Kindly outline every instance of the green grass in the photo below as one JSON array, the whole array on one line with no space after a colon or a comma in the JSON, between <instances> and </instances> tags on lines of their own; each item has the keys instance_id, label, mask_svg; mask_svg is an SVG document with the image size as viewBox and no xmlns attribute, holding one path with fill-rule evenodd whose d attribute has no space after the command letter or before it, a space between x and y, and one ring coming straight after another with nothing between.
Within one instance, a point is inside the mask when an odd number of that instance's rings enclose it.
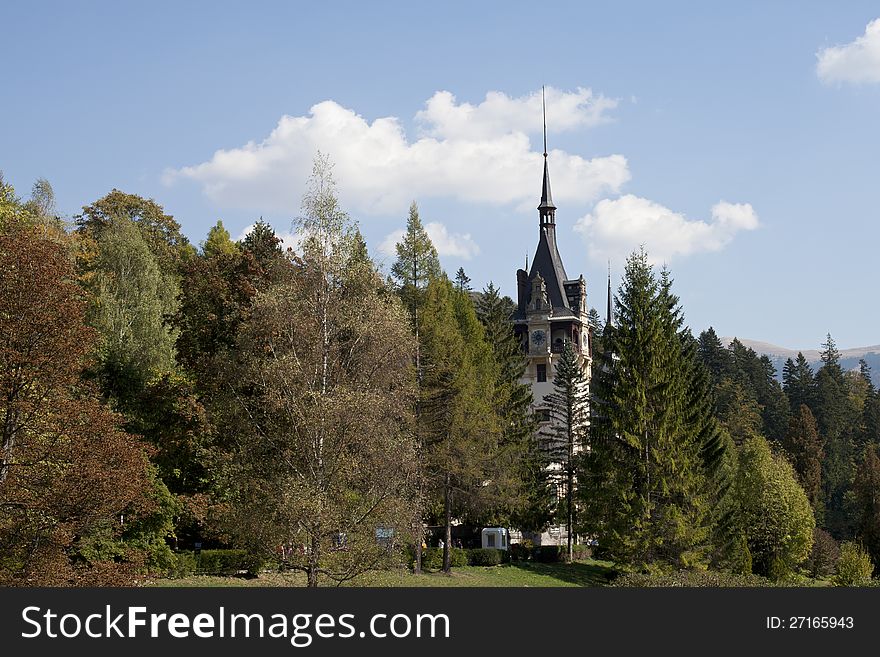
<instances>
[{"instance_id":1,"label":"green grass","mask_svg":"<svg viewBox=\"0 0 880 657\"><path fill-rule=\"evenodd\" d=\"M369 572L343 585L346 586L407 587L557 587L606 586L616 573L611 562L590 560L571 564L561 563L539 563L525 562L489 567L467 566L455 568L450 576L436 571L417 576L404 569L388 571ZM195 576L179 579L161 579L148 582L148 586L169 587L297 587L305 586L305 576L301 573L263 573L258 578ZM333 586L334 582L326 581L322 585Z\"/></svg>"}]
</instances>

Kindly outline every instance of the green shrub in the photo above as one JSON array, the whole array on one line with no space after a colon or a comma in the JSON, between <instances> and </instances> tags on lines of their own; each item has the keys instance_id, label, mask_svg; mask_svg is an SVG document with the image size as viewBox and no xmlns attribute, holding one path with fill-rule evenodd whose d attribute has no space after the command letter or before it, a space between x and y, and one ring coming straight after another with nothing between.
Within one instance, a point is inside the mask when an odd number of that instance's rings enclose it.
<instances>
[{"instance_id":1,"label":"green shrub","mask_svg":"<svg viewBox=\"0 0 880 657\"><path fill-rule=\"evenodd\" d=\"M267 564L268 560L264 556L248 552L244 556L241 562L242 569L246 571L249 576L257 577Z\"/></svg>"},{"instance_id":2,"label":"green shrub","mask_svg":"<svg viewBox=\"0 0 880 657\"><path fill-rule=\"evenodd\" d=\"M195 557L197 565L197 573L201 574L220 575L234 575L243 570L247 570L247 551L238 549L212 549L210 550L202 550L200 554Z\"/></svg>"},{"instance_id":3,"label":"green shrub","mask_svg":"<svg viewBox=\"0 0 880 657\"><path fill-rule=\"evenodd\" d=\"M443 548L431 547L423 550L422 561L422 568L429 569L437 570L442 568L443 564ZM464 549L452 547L451 552L450 559L452 567L459 567L468 565L468 557L467 553Z\"/></svg>"},{"instance_id":4,"label":"green shrub","mask_svg":"<svg viewBox=\"0 0 880 657\"><path fill-rule=\"evenodd\" d=\"M495 548L479 548L467 550L468 564L474 566L493 566L501 564L505 559L505 551Z\"/></svg>"},{"instance_id":5,"label":"green shrub","mask_svg":"<svg viewBox=\"0 0 880 657\"><path fill-rule=\"evenodd\" d=\"M168 571L167 576L171 578L183 578L195 574L196 570L196 560L193 552L179 552L174 554L174 561L173 565Z\"/></svg>"},{"instance_id":6,"label":"green shrub","mask_svg":"<svg viewBox=\"0 0 880 657\"><path fill-rule=\"evenodd\" d=\"M746 575L720 572L716 571L682 570L677 572L648 574L642 573L631 573L622 575L615 579L612 585L619 587L638 587L643 588L664 587L769 587L778 585L766 578L750 574Z\"/></svg>"},{"instance_id":7,"label":"green shrub","mask_svg":"<svg viewBox=\"0 0 880 657\"><path fill-rule=\"evenodd\" d=\"M544 563L555 563L560 561L561 551L559 546L551 545L546 546L535 546L532 551L532 557L533 561Z\"/></svg>"},{"instance_id":8,"label":"green shrub","mask_svg":"<svg viewBox=\"0 0 880 657\"><path fill-rule=\"evenodd\" d=\"M854 542L844 542L840 547L839 556L834 583L838 586L858 586L863 585L870 581L873 570L873 565L869 555L862 546Z\"/></svg>"}]
</instances>

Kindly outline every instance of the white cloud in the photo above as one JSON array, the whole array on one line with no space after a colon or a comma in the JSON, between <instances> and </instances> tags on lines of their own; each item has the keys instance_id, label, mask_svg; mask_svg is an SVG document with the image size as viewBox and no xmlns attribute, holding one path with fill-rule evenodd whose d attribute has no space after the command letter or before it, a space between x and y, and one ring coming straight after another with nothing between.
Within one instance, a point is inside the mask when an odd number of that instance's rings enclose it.
<instances>
[{"instance_id":1,"label":"white cloud","mask_svg":"<svg viewBox=\"0 0 880 657\"><path fill-rule=\"evenodd\" d=\"M480 253L480 248L469 234L450 233L444 224L437 222L430 222L425 225L425 229L440 256L449 256L469 260ZM405 232L402 228L388 234L378 247L379 252L387 256L392 257L396 255L396 244L402 240Z\"/></svg>"},{"instance_id":2,"label":"white cloud","mask_svg":"<svg viewBox=\"0 0 880 657\"><path fill-rule=\"evenodd\" d=\"M616 199L605 199L596 204L592 212L578 220L575 229L585 237L590 257L600 262L610 258L620 261L644 244L650 260L655 263L669 262L676 257L697 253L718 251L728 244L739 231L756 229L759 225L758 217L750 204L736 204L720 201L712 207L710 221L692 220L653 201L632 195L625 195Z\"/></svg>"},{"instance_id":3,"label":"white cloud","mask_svg":"<svg viewBox=\"0 0 880 657\"><path fill-rule=\"evenodd\" d=\"M862 83L875 83L880 82L880 19L875 19L867 25L864 34L848 44L824 48L817 53L817 75L824 83L839 82Z\"/></svg>"},{"instance_id":4,"label":"white cloud","mask_svg":"<svg viewBox=\"0 0 880 657\"><path fill-rule=\"evenodd\" d=\"M467 103L457 103L455 96L447 91L438 91L426 103L425 109L417 113L416 119L423 124L425 134L442 138L478 140L501 136L510 132L521 132L527 134L540 134L542 130L542 95L540 91L518 98L512 98L501 92L493 91L487 93L485 100L478 105ZM591 127L610 120L606 114L617 106L618 101L594 94L591 89L579 88L574 92L566 92L549 87L546 90L547 122L548 132L552 134L580 127Z\"/></svg>"},{"instance_id":5,"label":"white cloud","mask_svg":"<svg viewBox=\"0 0 880 657\"><path fill-rule=\"evenodd\" d=\"M218 206L268 213L285 212L296 215L316 150L327 153L335 165L334 171L344 206L353 211L372 213L402 213L413 198L438 197L494 204L533 204L542 164L541 142L533 152L528 133L541 133L540 94L514 99L498 93L488 93L485 101L476 106L457 103L451 93L437 92L418 116L423 135L410 142L396 117L379 118L370 123L354 111L329 100L313 105L308 116L283 116L266 139L217 152L206 162L164 172L167 185L182 179L198 182L207 196ZM554 198L558 202L590 202L604 194L615 194L631 178L626 159L621 154L589 159L554 149L550 156ZM583 89L568 94L548 88L548 116L554 131L600 123L615 102Z\"/></svg>"},{"instance_id":6,"label":"white cloud","mask_svg":"<svg viewBox=\"0 0 880 657\"><path fill-rule=\"evenodd\" d=\"M276 237L280 239L282 248L286 250L289 248L295 252L299 252L302 241L302 238L294 232L280 232L276 230L275 233ZM242 230L235 239L235 241L239 242L245 239L251 232L254 228L256 224L251 224Z\"/></svg>"}]
</instances>

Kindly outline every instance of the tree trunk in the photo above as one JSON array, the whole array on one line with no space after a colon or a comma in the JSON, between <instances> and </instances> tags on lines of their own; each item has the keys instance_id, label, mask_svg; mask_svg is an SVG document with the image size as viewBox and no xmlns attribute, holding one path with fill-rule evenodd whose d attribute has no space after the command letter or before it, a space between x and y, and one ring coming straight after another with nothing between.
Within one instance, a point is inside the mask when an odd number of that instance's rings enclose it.
<instances>
[{"instance_id":1,"label":"tree trunk","mask_svg":"<svg viewBox=\"0 0 880 657\"><path fill-rule=\"evenodd\" d=\"M319 554L320 546L318 536L312 535L309 558L309 564L307 574L308 576L307 587L318 587L318 582Z\"/></svg>"},{"instance_id":2,"label":"tree trunk","mask_svg":"<svg viewBox=\"0 0 880 657\"><path fill-rule=\"evenodd\" d=\"M574 477L573 468L569 464L567 476L567 495L568 499L567 518L567 558L568 562L573 562L573 521L574 517L573 498L573 485Z\"/></svg>"},{"instance_id":3,"label":"tree trunk","mask_svg":"<svg viewBox=\"0 0 880 657\"><path fill-rule=\"evenodd\" d=\"M418 322L418 304L417 300L418 286L414 284L414 301L412 309L414 324L415 346L415 366L417 378L415 413L418 466L417 500L419 517L417 518L415 556L413 571L416 575L422 574L422 564L423 554L422 545L424 534L421 512L422 498L422 480L421 476L422 450L421 435L419 431L421 390L422 382L422 374L420 360L420 340ZM417 260L413 260L413 280L418 282Z\"/></svg>"},{"instance_id":4,"label":"tree trunk","mask_svg":"<svg viewBox=\"0 0 880 657\"><path fill-rule=\"evenodd\" d=\"M413 572L416 576L422 573L422 563L423 551L422 549L423 533L420 522L417 526L415 550L415 560L413 568Z\"/></svg>"},{"instance_id":5,"label":"tree trunk","mask_svg":"<svg viewBox=\"0 0 880 657\"><path fill-rule=\"evenodd\" d=\"M444 495L445 536L443 555L443 572L449 574L451 571L451 500L452 496L451 483L451 475L447 472L445 476Z\"/></svg>"},{"instance_id":6,"label":"tree trunk","mask_svg":"<svg viewBox=\"0 0 880 657\"><path fill-rule=\"evenodd\" d=\"M573 538L572 534L573 530L574 506L573 497L574 471L573 463L574 441L574 399L570 397L568 401L567 418L567 445L566 480L567 516L566 520L567 538L567 554L566 558L570 564L573 560Z\"/></svg>"},{"instance_id":7,"label":"tree trunk","mask_svg":"<svg viewBox=\"0 0 880 657\"><path fill-rule=\"evenodd\" d=\"M2 445L0 445L0 484L2 484L7 478L12 457L12 452L15 445L15 438L17 421L17 414L11 408L7 408L4 420L3 435Z\"/></svg>"}]
</instances>

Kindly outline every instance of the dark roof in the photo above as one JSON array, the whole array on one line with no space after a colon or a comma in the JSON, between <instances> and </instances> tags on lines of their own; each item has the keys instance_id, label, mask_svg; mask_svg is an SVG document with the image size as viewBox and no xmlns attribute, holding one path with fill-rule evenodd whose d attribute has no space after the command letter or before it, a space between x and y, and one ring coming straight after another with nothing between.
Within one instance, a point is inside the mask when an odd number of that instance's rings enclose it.
<instances>
[{"instance_id":1,"label":"dark roof","mask_svg":"<svg viewBox=\"0 0 880 657\"><path fill-rule=\"evenodd\" d=\"M557 208L553 203L551 190L547 157L545 152L544 170L541 200L538 210L546 208L555 210Z\"/></svg>"},{"instance_id":2,"label":"dark roof","mask_svg":"<svg viewBox=\"0 0 880 657\"><path fill-rule=\"evenodd\" d=\"M568 302L564 286L567 277L556 245L555 234L555 229L553 226L541 228L539 242L529 274L529 280L533 279L538 271L545 280L549 303L555 308L568 308Z\"/></svg>"}]
</instances>

